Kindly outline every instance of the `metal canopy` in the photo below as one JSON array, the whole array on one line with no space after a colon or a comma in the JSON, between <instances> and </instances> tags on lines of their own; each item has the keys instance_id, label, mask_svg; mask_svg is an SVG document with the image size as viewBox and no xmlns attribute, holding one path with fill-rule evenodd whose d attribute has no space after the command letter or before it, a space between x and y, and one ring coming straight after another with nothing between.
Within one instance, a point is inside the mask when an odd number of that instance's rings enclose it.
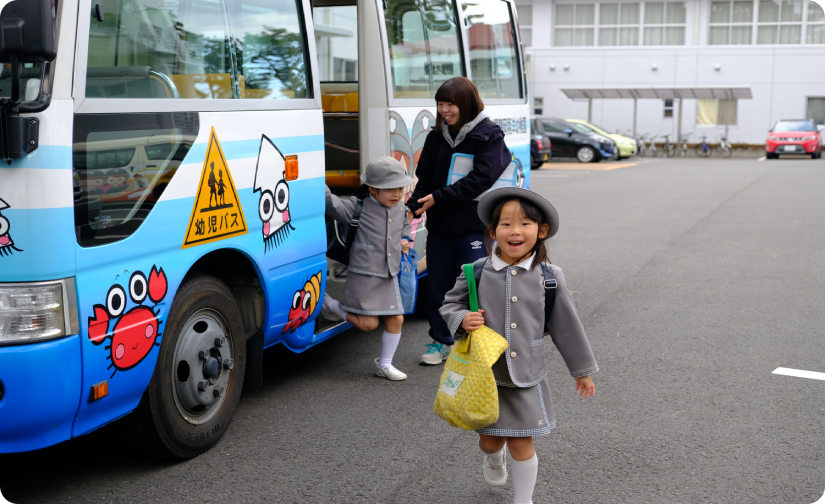
<instances>
[{"instance_id":1,"label":"metal canopy","mask_svg":"<svg viewBox=\"0 0 825 504\"><path fill-rule=\"evenodd\" d=\"M584 88L560 89L569 99L752 99L751 89L747 87L651 87L647 88Z\"/></svg>"}]
</instances>

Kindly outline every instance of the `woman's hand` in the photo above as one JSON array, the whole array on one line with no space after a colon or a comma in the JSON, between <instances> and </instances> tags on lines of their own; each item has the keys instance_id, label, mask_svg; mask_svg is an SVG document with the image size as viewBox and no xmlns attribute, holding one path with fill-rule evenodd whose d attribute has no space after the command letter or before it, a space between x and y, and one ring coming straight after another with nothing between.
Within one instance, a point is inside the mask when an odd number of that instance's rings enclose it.
<instances>
[{"instance_id":1,"label":"woman's hand","mask_svg":"<svg viewBox=\"0 0 825 504\"><path fill-rule=\"evenodd\" d=\"M580 396L587 398L595 395L595 386L590 376L587 376L574 378L576 382L576 391L579 392Z\"/></svg>"},{"instance_id":2,"label":"woman's hand","mask_svg":"<svg viewBox=\"0 0 825 504\"><path fill-rule=\"evenodd\" d=\"M409 241L405 239L401 239L401 250L402 254L407 254L409 251Z\"/></svg>"},{"instance_id":3,"label":"woman's hand","mask_svg":"<svg viewBox=\"0 0 825 504\"><path fill-rule=\"evenodd\" d=\"M483 316L484 310L479 310L479 312L470 312L466 314L461 324L462 328L468 332L471 332L479 329L483 326L485 321Z\"/></svg>"},{"instance_id":4,"label":"woman's hand","mask_svg":"<svg viewBox=\"0 0 825 504\"><path fill-rule=\"evenodd\" d=\"M431 194L417 200L419 204L420 203L423 205L419 209L415 211L415 216L419 216L424 213L424 212L435 204L434 198L432 194Z\"/></svg>"}]
</instances>

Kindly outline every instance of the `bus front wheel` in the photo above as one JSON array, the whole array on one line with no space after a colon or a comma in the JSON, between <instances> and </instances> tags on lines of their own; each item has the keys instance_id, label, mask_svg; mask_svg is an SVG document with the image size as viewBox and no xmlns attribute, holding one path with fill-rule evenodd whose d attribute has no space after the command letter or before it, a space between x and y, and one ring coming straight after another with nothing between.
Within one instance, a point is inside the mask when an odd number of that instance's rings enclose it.
<instances>
[{"instance_id":1,"label":"bus front wheel","mask_svg":"<svg viewBox=\"0 0 825 504\"><path fill-rule=\"evenodd\" d=\"M218 279L210 276L199 276L186 282L178 291L165 324L163 339L152 379L135 412L131 415L138 445L144 451L153 456L169 459L188 459L207 451L218 442L229 426L238 403L243 385L246 360L245 355L246 344L241 313L229 288Z\"/></svg>"}]
</instances>

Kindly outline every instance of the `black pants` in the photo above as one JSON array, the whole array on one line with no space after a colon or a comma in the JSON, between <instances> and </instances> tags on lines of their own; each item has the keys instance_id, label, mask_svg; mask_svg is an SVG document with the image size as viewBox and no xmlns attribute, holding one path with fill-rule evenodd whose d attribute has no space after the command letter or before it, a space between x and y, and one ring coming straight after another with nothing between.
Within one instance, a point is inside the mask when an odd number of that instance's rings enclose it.
<instances>
[{"instance_id":1,"label":"black pants","mask_svg":"<svg viewBox=\"0 0 825 504\"><path fill-rule=\"evenodd\" d=\"M444 300L446 293L453 288L460 273L462 265L474 262L478 259L487 255L483 242L483 234L479 233L452 237L429 231L426 246L428 277L428 285L426 309L430 325L429 334L437 342L452 345L454 341L447 325L438 311Z\"/></svg>"}]
</instances>

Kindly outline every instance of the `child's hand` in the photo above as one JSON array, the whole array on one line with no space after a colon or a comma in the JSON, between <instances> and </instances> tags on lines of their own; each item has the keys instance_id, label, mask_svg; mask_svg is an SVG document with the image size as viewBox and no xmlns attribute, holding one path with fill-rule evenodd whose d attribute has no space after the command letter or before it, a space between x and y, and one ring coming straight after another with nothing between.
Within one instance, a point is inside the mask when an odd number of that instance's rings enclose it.
<instances>
[{"instance_id":1,"label":"child's hand","mask_svg":"<svg viewBox=\"0 0 825 504\"><path fill-rule=\"evenodd\" d=\"M401 239L401 247L402 254L407 254L409 251L409 241L405 239Z\"/></svg>"},{"instance_id":2,"label":"child's hand","mask_svg":"<svg viewBox=\"0 0 825 504\"><path fill-rule=\"evenodd\" d=\"M479 329L483 326L485 321L483 316L484 310L479 310L479 312L470 312L466 314L463 320L461 325L467 332L471 332Z\"/></svg>"},{"instance_id":3,"label":"child's hand","mask_svg":"<svg viewBox=\"0 0 825 504\"><path fill-rule=\"evenodd\" d=\"M409 223L411 223L414 219L414 215L412 211L408 209L406 211L406 217Z\"/></svg>"},{"instance_id":4,"label":"child's hand","mask_svg":"<svg viewBox=\"0 0 825 504\"><path fill-rule=\"evenodd\" d=\"M587 398L595 395L595 385L592 380L590 376L587 376L574 378L576 382L576 391L579 392L580 396Z\"/></svg>"}]
</instances>

